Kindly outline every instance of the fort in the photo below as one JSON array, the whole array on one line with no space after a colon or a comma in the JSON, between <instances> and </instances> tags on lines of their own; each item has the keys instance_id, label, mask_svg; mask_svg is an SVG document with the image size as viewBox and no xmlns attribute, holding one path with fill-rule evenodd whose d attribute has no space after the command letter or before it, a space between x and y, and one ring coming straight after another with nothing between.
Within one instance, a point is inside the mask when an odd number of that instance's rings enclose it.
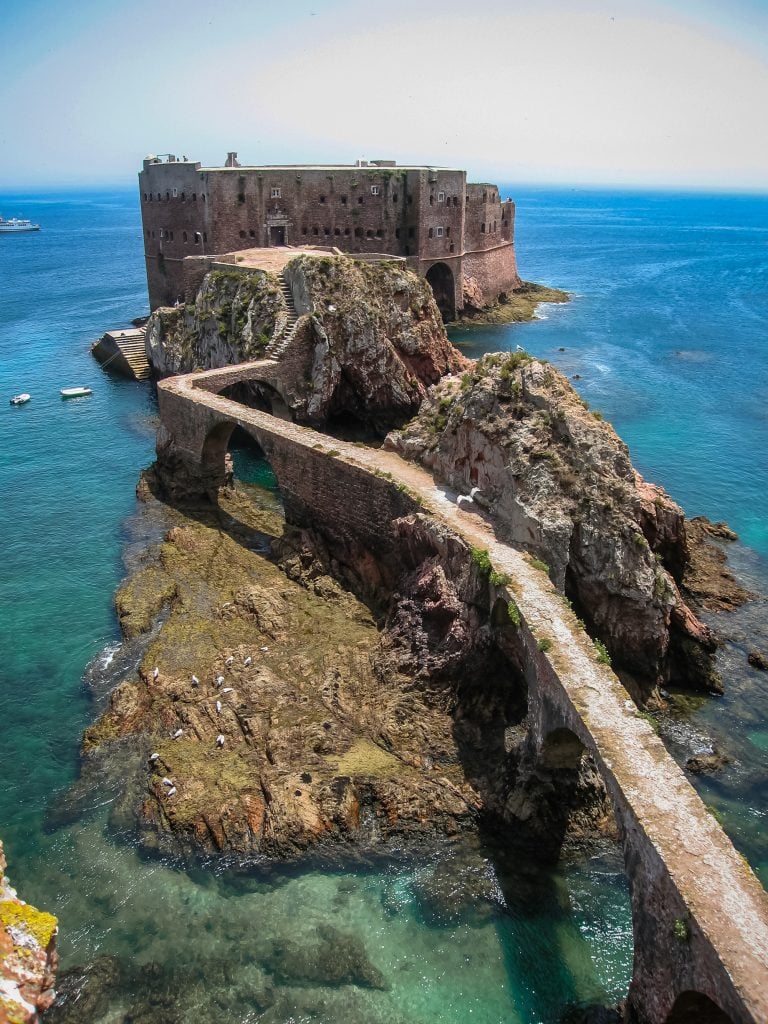
<instances>
[{"instance_id":1,"label":"fort","mask_svg":"<svg viewBox=\"0 0 768 1024\"><path fill-rule=\"evenodd\" d=\"M444 319L450 322L465 306L483 307L520 287L514 248L515 206L511 199L502 200L496 184L468 182L465 170L424 166L399 166L388 160L359 161L354 165L309 165L239 166L236 153L229 153L224 167L210 167L173 155L147 157L138 175L150 306L152 310L193 296L213 256L254 248L322 246L351 254L385 253L405 259L411 269L429 281Z\"/></svg>"}]
</instances>

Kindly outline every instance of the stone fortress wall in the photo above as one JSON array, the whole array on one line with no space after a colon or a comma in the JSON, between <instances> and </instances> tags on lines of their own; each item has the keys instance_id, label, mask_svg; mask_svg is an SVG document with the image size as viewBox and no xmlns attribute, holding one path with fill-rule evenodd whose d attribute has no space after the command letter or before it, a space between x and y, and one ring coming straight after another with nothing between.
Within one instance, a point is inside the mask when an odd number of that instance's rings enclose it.
<instances>
[{"instance_id":1,"label":"stone fortress wall","mask_svg":"<svg viewBox=\"0 0 768 1024\"><path fill-rule=\"evenodd\" d=\"M502 199L494 184L468 184L465 170L419 166L398 167L391 161L375 161L353 166L238 166L235 153L229 155L226 167L202 167L200 163L173 156L146 158L139 176L139 183L150 305L152 309L184 300L186 277L185 260L267 246L332 246L347 254L386 253L405 258L411 268L430 281L445 319L451 319L464 307L466 293L489 304L520 285L514 249L514 202Z\"/></svg>"}]
</instances>

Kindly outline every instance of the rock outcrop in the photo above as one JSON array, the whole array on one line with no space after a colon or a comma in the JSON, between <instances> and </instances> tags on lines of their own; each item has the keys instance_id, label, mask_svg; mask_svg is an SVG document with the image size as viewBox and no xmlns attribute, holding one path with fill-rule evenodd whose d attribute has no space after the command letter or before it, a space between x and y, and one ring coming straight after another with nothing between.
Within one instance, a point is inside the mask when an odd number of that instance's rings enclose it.
<instances>
[{"instance_id":1,"label":"rock outcrop","mask_svg":"<svg viewBox=\"0 0 768 1024\"><path fill-rule=\"evenodd\" d=\"M54 998L53 988L58 960L56 949L57 919L50 914L37 910L18 898L5 873L6 865L2 843L0 841L0 1024L34 1024L39 1021L39 1014L50 1006Z\"/></svg>"},{"instance_id":2,"label":"rock outcrop","mask_svg":"<svg viewBox=\"0 0 768 1024\"><path fill-rule=\"evenodd\" d=\"M435 387L418 415L402 431L389 435L388 445L432 470L436 477L462 493L479 488L477 499L490 513L500 537L527 550L546 563L553 581L569 598L590 629L607 647L615 666L641 701L649 698L657 685L672 680L689 686L722 692L714 664L717 637L692 612L680 590L690 559L683 512L662 489L644 481L634 469L626 446L599 414L590 411L561 374L551 366L519 353L485 356L464 376L445 379Z\"/></svg>"},{"instance_id":3,"label":"rock outcrop","mask_svg":"<svg viewBox=\"0 0 768 1024\"><path fill-rule=\"evenodd\" d=\"M288 312L278 276L258 269L210 272L204 279L193 305L155 311L147 328L148 357L156 373L161 376L262 358L271 341L285 341L277 387L294 421L319 426L343 418L386 429L415 415L429 387L445 374L458 372L470 365L449 342L429 285L399 262L381 262L374 265L342 256L300 256L293 259L285 268L285 279L290 283L299 317L294 331L288 328ZM250 401L247 388L238 393L238 400Z\"/></svg>"}]
</instances>

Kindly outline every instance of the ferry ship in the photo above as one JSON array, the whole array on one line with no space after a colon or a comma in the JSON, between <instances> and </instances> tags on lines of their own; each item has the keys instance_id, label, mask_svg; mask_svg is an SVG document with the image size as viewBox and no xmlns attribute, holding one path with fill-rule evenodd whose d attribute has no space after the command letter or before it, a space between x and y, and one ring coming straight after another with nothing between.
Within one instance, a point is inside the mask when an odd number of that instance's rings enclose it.
<instances>
[{"instance_id":1,"label":"ferry ship","mask_svg":"<svg viewBox=\"0 0 768 1024\"><path fill-rule=\"evenodd\" d=\"M35 231L40 231L40 224L33 224L30 220L13 218L7 220L0 216L0 233L13 233Z\"/></svg>"}]
</instances>

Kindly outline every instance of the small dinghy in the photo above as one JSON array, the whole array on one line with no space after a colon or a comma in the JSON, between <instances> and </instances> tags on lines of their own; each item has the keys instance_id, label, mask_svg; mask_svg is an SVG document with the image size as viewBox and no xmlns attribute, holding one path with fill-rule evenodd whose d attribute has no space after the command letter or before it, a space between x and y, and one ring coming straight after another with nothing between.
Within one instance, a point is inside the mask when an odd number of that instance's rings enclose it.
<instances>
[{"instance_id":1,"label":"small dinghy","mask_svg":"<svg viewBox=\"0 0 768 1024\"><path fill-rule=\"evenodd\" d=\"M74 387L72 388L65 388L60 390L61 397L65 399L70 398L89 396L93 393L91 387Z\"/></svg>"},{"instance_id":2,"label":"small dinghy","mask_svg":"<svg viewBox=\"0 0 768 1024\"><path fill-rule=\"evenodd\" d=\"M13 396L10 400L10 405L22 405L30 401L31 395L27 393L21 393Z\"/></svg>"}]
</instances>

